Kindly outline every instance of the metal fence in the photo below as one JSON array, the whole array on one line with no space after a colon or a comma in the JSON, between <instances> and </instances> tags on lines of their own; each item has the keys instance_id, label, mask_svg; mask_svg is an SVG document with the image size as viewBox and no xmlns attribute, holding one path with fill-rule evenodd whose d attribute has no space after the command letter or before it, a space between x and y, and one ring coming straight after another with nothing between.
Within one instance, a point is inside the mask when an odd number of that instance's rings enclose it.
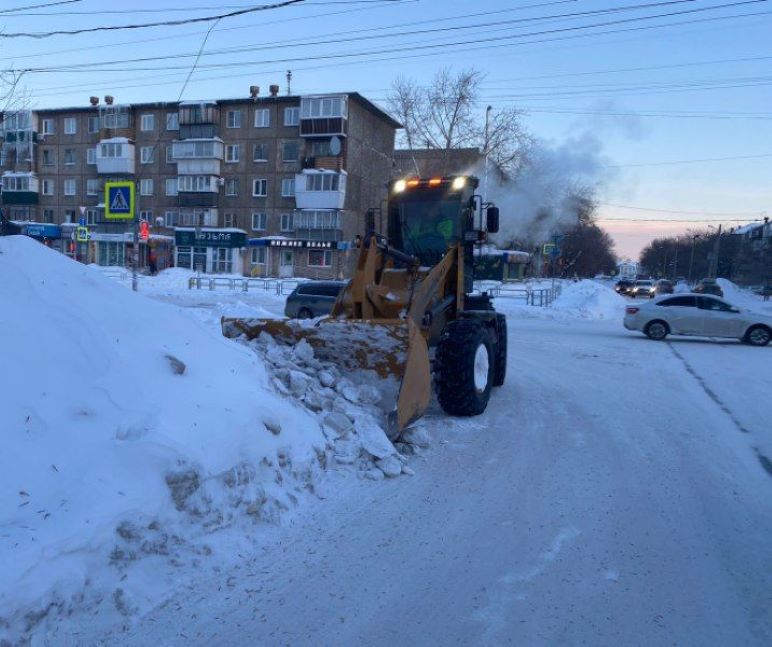
<instances>
[{"instance_id":1,"label":"metal fence","mask_svg":"<svg viewBox=\"0 0 772 647\"><path fill-rule=\"evenodd\" d=\"M246 292L250 290L260 290L274 292L278 295L286 295L292 292L298 284L310 279L287 279L265 278L242 278L194 276L188 279L188 289L208 289L212 291L221 288Z\"/></svg>"},{"instance_id":2,"label":"metal fence","mask_svg":"<svg viewBox=\"0 0 772 647\"><path fill-rule=\"evenodd\" d=\"M553 285L545 287L538 285L532 285L527 282L514 282L481 281L475 282L474 289L479 292L488 292L492 297L516 300L522 300L526 306L548 307L561 294L562 286L561 281L555 281Z\"/></svg>"}]
</instances>

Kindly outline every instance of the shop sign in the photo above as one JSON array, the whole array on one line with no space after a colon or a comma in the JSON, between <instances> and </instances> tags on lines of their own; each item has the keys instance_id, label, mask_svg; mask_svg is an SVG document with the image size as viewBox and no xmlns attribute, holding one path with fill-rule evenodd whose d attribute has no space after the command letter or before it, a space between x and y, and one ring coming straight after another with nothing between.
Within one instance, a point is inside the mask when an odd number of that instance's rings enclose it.
<instances>
[{"instance_id":1,"label":"shop sign","mask_svg":"<svg viewBox=\"0 0 772 647\"><path fill-rule=\"evenodd\" d=\"M37 238L56 239L61 238L61 226L50 224L28 224L25 231L26 235Z\"/></svg>"},{"instance_id":2,"label":"shop sign","mask_svg":"<svg viewBox=\"0 0 772 647\"><path fill-rule=\"evenodd\" d=\"M246 246L247 242L246 237L246 233L242 232L211 230L175 230L175 243L177 246L222 247L237 248Z\"/></svg>"},{"instance_id":3,"label":"shop sign","mask_svg":"<svg viewBox=\"0 0 772 647\"><path fill-rule=\"evenodd\" d=\"M250 246L265 246L281 248L298 248L313 249L330 250L338 248L339 243L332 241L315 241L299 239L251 239L249 242Z\"/></svg>"}]
</instances>

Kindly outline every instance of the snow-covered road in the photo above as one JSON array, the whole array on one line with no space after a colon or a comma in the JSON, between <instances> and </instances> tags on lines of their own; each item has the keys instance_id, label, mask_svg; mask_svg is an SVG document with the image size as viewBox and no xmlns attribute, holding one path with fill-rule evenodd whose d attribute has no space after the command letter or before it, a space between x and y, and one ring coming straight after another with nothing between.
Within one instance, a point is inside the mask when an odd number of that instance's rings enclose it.
<instances>
[{"instance_id":1,"label":"snow-covered road","mask_svg":"<svg viewBox=\"0 0 772 647\"><path fill-rule=\"evenodd\" d=\"M168 603L131 625L101 637L100 642L125 645L383 645L422 644L762 645L772 643L772 478L759 456L772 457L772 350L691 340L656 343L623 330L619 321L565 321L518 317L511 315L508 383L494 394L486 415L450 424L437 410L425 420L435 444L415 459L415 476L373 483L329 473L326 500L294 516L269 536L261 553L214 577L205 574L185 584ZM85 627L75 642L96 642Z\"/></svg>"}]
</instances>

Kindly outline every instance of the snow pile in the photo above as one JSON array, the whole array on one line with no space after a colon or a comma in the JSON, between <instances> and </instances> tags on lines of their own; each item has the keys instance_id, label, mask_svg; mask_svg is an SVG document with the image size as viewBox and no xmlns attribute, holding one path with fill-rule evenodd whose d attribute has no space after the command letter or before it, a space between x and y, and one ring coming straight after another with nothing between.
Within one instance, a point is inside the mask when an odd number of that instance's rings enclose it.
<instances>
[{"instance_id":1,"label":"snow pile","mask_svg":"<svg viewBox=\"0 0 772 647\"><path fill-rule=\"evenodd\" d=\"M552 309L557 312L563 313L573 318L592 319L619 319L623 318L626 301L613 290L597 282L590 280L583 280L576 283L564 283L562 291L552 305Z\"/></svg>"},{"instance_id":2,"label":"snow pile","mask_svg":"<svg viewBox=\"0 0 772 647\"><path fill-rule=\"evenodd\" d=\"M720 278L716 280L723 292L724 298L733 305L751 310L768 314L772 314L772 301L765 302L761 296L747 289L743 289L727 279Z\"/></svg>"},{"instance_id":3,"label":"snow pile","mask_svg":"<svg viewBox=\"0 0 772 647\"><path fill-rule=\"evenodd\" d=\"M211 547L212 532L240 523L273 520L311 490L330 453L357 461L362 444L380 460L396 457L381 429L382 447L375 451L378 427L371 411L365 411L364 434L357 419L359 404L333 397L330 411L313 413L277 391L260 358L248 348L221 336L219 330L194 319L187 311L130 292L95 270L78 264L24 236L0 238L0 363L2 367L0 423L4 451L0 454L0 635L22 636L48 618L99 602L113 604L117 613L132 614L157 601L159 585L152 570L139 574L133 564L163 560L163 564L197 564L213 552L213 563L228 558ZM311 410L315 388L301 390L291 378L289 384ZM397 472L391 460L382 472ZM304 356L301 373L314 357ZM351 399L362 399L361 391L351 391Z\"/></svg>"}]
</instances>

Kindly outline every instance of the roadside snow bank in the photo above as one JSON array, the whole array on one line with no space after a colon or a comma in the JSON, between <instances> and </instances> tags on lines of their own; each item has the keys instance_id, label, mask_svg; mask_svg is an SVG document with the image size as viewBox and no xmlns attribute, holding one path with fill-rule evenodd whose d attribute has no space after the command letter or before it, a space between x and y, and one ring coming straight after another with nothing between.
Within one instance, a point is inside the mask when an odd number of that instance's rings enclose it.
<instances>
[{"instance_id":1,"label":"roadside snow bank","mask_svg":"<svg viewBox=\"0 0 772 647\"><path fill-rule=\"evenodd\" d=\"M496 310L509 314L562 321L579 319L592 320L619 320L623 319L626 300L606 285L594 280L582 280L576 283L563 281L561 295L547 308L525 305L522 300L513 300L504 293L495 299Z\"/></svg>"},{"instance_id":2,"label":"roadside snow bank","mask_svg":"<svg viewBox=\"0 0 772 647\"><path fill-rule=\"evenodd\" d=\"M751 290L742 288L727 279L719 278L717 282L723 291L724 297L727 301L739 307L747 308L754 311L767 313L768 314L772 313L772 301L764 301L761 296L752 292Z\"/></svg>"},{"instance_id":3,"label":"roadside snow bank","mask_svg":"<svg viewBox=\"0 0 772 647\"><path fill-rule=\"evenodd\" d=\"M322 419L278 391L259 356L180 309L125 290L92 268L82 266L24 236L0 237L0 367L2 453L0 457L0 643L4 633L13 639L27 634L45 620L107 599L121 615L131 615L158 601L160 585L146 569L132 591L131 565L140 559L163 559L176 565L197 564L212 553L211 533L238 521L274 520L313 487L319 470L333 453L359 460L364 438L389 445L369 452L365 466L371 470L373 455L380 460L397 457L382 430L370 416L358 421L362 402L338 402ZM339 446L327 440L346 436L347 421L359 430ZM214 553L214 562L228 557Z\"/></svg>"}]
</instances>

